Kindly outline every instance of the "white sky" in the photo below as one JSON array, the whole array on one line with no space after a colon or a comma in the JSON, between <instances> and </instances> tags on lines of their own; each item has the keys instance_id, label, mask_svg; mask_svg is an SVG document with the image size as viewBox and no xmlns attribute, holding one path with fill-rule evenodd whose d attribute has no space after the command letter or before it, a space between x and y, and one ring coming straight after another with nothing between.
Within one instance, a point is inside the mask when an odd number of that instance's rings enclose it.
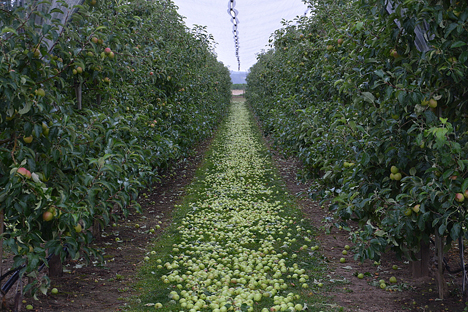
<instances>
[{"instance_id":1,"label":"white sky","mask_svg":"<svg viewBox=\"0 0 468 312\"><path fill-rule=\"evenodd\" d=\"M247 71L252 65L256 63L256 55L263 49L268 49L268 41L272 33L277 29L282 28L281 19L289 20L293 20L296 16L305 14L307 7L301 0L236 0L234 8L238 11L238 30L239 38L241 71ZM188 28L192 28L193 24L207 26L208 33L212 34L217 45L215 50L219 61L223 62L231 70L237 71L238 67L233 36L233 26L228 10L229 0L172 0L179 8L178 12L182 16L186 17L185 22Z\"/></svg>"}]
</instances>

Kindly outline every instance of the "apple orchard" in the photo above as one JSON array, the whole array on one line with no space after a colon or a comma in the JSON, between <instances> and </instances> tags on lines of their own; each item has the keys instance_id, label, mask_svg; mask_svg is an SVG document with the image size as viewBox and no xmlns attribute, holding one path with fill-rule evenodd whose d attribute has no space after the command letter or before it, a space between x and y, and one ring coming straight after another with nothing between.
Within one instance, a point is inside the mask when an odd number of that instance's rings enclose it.
<instances>
[{"instance_id":1,"label":"apple orchard","mask_svg":"<svg viewBox=\"0 0 468 312\"><path fill-rule=\"evenodd\" d=\"M131 210L140 210L137 200L141 190L161 180L161 174L178 160L192 153L196 144L210 137L228 112L231 82L228 69L215 59L213 38L200 26L187 30L172 1L114 0L87 0L75 7L51 7L48 1L28 3L23 7L0 7L0 221L4 223L1 245L14 255L14 267L21 267L21 275L33 274L51 253L63 260L68 256L73 259L99 257L99 252L89 246L96 229L125 218ZM468 208L468 8L466 1L398 0L322 1L306 0L314 14L283 26L272 35L271 49L259 55L247 78L247 102L259 121L265 134L272 137L277 147L299 158L305 166L305 177L316 181L308 195L329 203L329 208L339 216L336 226L348 230L356 248L356 260L372 259L376 261L390 248L400 256L416 261L418 255L434 243L439 257L454 244L462 247L467 236ZM50 281L46 275L31 280L26 289L47 291ZM438 261L439 293L443 296L442 261ZM350 223L358 225L358 230L351 230ZM63 23L55 14L65 17Z\"/></svg>"}]
</instances>

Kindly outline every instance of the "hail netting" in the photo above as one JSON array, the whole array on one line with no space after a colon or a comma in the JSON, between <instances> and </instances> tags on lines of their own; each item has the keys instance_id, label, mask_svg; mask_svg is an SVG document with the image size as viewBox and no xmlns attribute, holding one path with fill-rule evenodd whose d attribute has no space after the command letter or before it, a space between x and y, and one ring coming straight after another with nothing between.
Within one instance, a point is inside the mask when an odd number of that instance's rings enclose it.
<instances>
[{"instance_id":1,"label":"hail netting","mask_svg":"<svg viewBox=\"0 0 468 312\"><path fill-rule=\"evenodd\" d=\"M228 6L228 13L231 17L231 21L233 24L233 34L235 46L235 54L237 59L238 65L238 71L240 71L240 66L239 45L239 37L238 26L239 22L237 18L238 13L236 9L234 9L235 5L235 0L230 0Z\"/></svg>"}]
</instances>

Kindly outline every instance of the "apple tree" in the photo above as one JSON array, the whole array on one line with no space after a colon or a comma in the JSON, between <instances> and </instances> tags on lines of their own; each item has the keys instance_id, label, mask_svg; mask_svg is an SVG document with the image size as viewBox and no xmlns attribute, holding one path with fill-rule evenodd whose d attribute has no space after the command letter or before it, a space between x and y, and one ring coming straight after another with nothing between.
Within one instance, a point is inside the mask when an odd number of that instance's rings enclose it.
<instances>
[{"instance_id":1,"label":"apple tree","mask_svg":"<svg viewBox=\"0 0 468 312\"><path fill-rule=\"evenodd\" d=\"M230 97L230 79L228 69L216 60L213 50L213 41L203 28L188 30L172 1L94 1L87 0L76 7L54 6L55 1L29 2L19 7L0 8L0 219L4 222L3 243L15 256L15 267L24 266L20 274L35 277L35 272L49 254L59 255L63 261L67 255L73 258L99 256L89 245L93 237L91 229L98 224L105 227L109 222L127 216L130 211L141 209L136 201L140 190L161 179L161 174L178 159L190 153L195 144L210 136L226 112ZM26 287L46 291L49 282L37 279ZM63 13L65 21L53 17Z\"/></svg>"}]
</instances>

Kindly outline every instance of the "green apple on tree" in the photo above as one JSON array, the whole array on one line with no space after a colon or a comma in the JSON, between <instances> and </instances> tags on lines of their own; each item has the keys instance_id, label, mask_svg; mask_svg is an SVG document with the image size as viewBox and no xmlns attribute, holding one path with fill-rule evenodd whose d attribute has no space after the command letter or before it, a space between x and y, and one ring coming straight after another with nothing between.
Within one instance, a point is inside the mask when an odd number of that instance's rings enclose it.
<instances>
[{"instance_id":1,"label":"green apple on tree","mask_svg":"<svg viewBox=\"0 0 468 312\"><path fill-rule=\"evenodd\" d=\"M33 140L33 136L31 135L27 137L23 137L23 141L28 144L32 142Z\"/></svg>"},{"instance_id":2,"label":"green apple on tree","mask_svg":"<svg viewBox=\"0 0 468 312\"><path fill-rule=\"evenodd\" d=\"M74 228L77 233L81 233L82 232L82 228L81 224L77 224Z\"/></svg>"},{"instance_id":3,"label":"green apple on tree","mask_svg":"<svg viewBox=\"0 0 468 312\"><path fill-rule=\"evenodd\" d=\"M44 89L40 88L35 90L35 94L38 96L44 97L45 96L45 92Z\"/></svg>"}]
</instances>

